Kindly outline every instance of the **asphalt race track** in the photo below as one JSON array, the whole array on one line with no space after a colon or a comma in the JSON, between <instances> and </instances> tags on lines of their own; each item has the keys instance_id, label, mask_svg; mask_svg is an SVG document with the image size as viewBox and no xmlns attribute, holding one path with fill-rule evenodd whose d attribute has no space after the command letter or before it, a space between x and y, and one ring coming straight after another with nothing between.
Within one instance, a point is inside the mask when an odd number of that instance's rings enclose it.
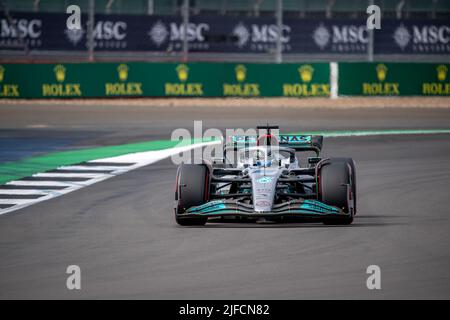
<instances>
[{"instance_id":1,"label":"asphalt race track","mask_svg":"<svg viewBox=\"0 0 450 320\"><path fill-rule=\"evenodd\" d=\"M336 138L325 139L323 156L352 156L357 163L358 201L358 214L351 226L325 226L321 224L246 224L214 223L201 227L180 227L175 224L172 211L175 168L168 159L60 197L0 216L0 298L61 298L236 299L393 299L397 298L450 299L450 134ZM101 106L26 106L1 104L0 109L0 137L5 140L17 138L43 138L53 149L69 145L74 148L168 138L172 130L179 127L192 128L194 120L204 120L204 127L245 128L270 122L289 130L420 129L450 128L450 109L389 109L359 110L313 109L235 108L169 108ZM66 267L75 264L82 269L82 290L66 290ZM381 268L382 290L368 290L366 286L366 267L377 264Z\"/></svg>"}]
</instances>

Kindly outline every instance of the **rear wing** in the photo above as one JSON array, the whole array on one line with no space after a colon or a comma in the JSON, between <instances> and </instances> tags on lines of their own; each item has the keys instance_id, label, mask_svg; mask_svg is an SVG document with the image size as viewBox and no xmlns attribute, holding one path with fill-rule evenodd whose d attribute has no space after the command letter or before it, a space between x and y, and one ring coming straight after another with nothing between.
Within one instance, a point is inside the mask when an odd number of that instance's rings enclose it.
<instances>
[{"instance_id":1,"label":"rear wing","mask_svg":"<svg viewBox=\"0 0 450 320\"><path fill-rule=\"evenodd\" d=\"M314 151L318 156L322 148L323 142L323 136L319 135L312 135L290 134L280 134L277 138L279 147L284 147L291 148L297 151ZM234 136L231 136L229 141L225 147L230 147L236 151L239 149L252 147L257 146L258 136L253 136L238 135Z\"/></svg>"},{"instance_id":2,"label":"rear wing","mask_svg":"<svg viewBox=\"0 0 450 320\"><path fill-rule=\"evenodd\" d=\"M280 134L279 138L279 142L280 146L288 147L296 150L297 151L315 151L318 155L322 149L323 141L323 136L319 135L307 135L285 134Z\"/></svg>"}]
</instances>

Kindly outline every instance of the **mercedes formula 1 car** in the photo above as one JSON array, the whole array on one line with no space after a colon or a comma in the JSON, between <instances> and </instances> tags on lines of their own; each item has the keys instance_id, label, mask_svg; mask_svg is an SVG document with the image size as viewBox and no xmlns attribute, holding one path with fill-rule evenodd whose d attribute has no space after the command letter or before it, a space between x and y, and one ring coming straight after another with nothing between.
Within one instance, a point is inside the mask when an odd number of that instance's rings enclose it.
<instances>
[{"instance_id":1,"label":"mercedes formula 1 car","mask_svg":"<svg viewBox=\"0 0 450 320\"><path fill-rule=\"evenodd\" d=\"M178 225L203 225L214 218L236 221L248 220L276 222L298 220L308 220L315 219L326 224L344 225L351 224L356 213L356 195L355 164L351 158L319 158L323 137L317 135L273 134L273 131L279 131L277 126L256 127L259 133L254 136L232 136L223 146L223 157L199 164L183 164L178 167L175 192L175 218ZM304 160L297 158L296 152L313 151L312 156Z\"/></svg>"}]
</instances>

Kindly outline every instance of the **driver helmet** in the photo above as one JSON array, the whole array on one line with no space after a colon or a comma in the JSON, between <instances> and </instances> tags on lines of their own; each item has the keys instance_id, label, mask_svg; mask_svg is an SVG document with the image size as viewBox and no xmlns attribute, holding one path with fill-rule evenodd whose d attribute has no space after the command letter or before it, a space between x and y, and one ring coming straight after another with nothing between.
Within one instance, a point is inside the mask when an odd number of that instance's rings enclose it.
<instances>
[{"instance_id":1,"label":"driver helmet","mask_svg":"<svg viewBox=\"0 0 450 320\"><path fill-rule=\"evenodd\" d=\"M269 167L273 165L273 158L271 154L268 149L266 156L266 152L264 152L260 150L258 150L256 154L256 165L260 167Z\"/></svg>"}]
</instances>

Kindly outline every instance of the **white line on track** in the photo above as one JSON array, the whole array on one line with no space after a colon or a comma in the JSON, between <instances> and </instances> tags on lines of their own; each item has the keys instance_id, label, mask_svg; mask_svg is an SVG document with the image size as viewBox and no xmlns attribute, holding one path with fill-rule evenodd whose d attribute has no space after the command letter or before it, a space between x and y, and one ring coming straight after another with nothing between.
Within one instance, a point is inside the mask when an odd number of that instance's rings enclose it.
<instances>
[{"instance_id":1,"label":"white line on track","mask_svg":"<svg viewBox=\"0 0 450 320\"><path fill-rule=\"evenodd\" d=\"M95 173L95 171L111 171L111 172L124 169L122 168L124 167L101 166L97 166L93 167L87 166L83 166L79 165L81 166L67 166L58 168L58 170L74 170L72 171L80 170L93 171L91 172Z\"/></svg>"},{"instance_id":2,"label":"white line on track","mask_svg":"<svg viewBox=\"0 0 450 320\"><path fill-rule=\"evenodd\" d=\"M0 204L8 204L23 205L28 203L31 201L37 200L35 199L0 199ZM0 211L0 212L3 214L1 211L5 210L6 209L4 209ZM6 210L7 210L11 208L7 208Z\"/></svg>"},{"instance_id":3,"label":"white line on track","mask_svg":"<svg viewBox=\"0 0 450 320\"><path fill-rule=\"evenodd\" d=\"M48 193L42 190L32 189L27 189L23 190L19 189L0 189L0 195L44 195L48 194Z\"/></svg>"},{"instance_id":4,"label":"white line on track","mask_svg":"<svg viewBox=\"0 0 450 320\"><path fill-rule=\"evenodd\" d=\"M156 151L151 151L135 153L126 155L89 161L90 164L101 163L116 164L122 164L119 166L95 166L95 167L79 165L75 165L57 168L59 170L69 170L73 171L80 170L85 170L94 171L91 173L72 173L54 172L40 173L33 175L33 177L48 178L49 181L20 180L8 182L6 185L13 187L18 186L36 187L36 190L0 189L0 194L15 195L44 194L44 196L34 199L0 199L0 204L13 204L14 206L2 209L0 209L0 215L18 210L34 204L54 198L77 190L86 186L91 185L118 175L156 162L177 154L197 148L213 144L217 144L221 141L215 142L208 142ZM51 180L59 178L89 178L85 181L53 181ZM108 173L96 173L95 170L111 170L115 170ZM52 190L52 187L65 187L64 189ZM122 165L130 162L131 165L127 166ZM41 189L47 187L49 189Z\"/></svg>"},{"instance_id":5,"label":"white line on track","mask_svg":"<svg viewBox=\"0 0 450 320\"><path fill-rule=\"evenodd\" d=\"M13 185L20 186L30 186L43 187L50 186L48 187L55 186L62 187L67 186L65 187L81 185L81 183L79 182L70 182L50 181L32 181L18 180L16 181L12 181L7 183L6 185L10 185L15 186Z\"/></svg>"},{"instance_id":6,"label":"white line on track","mask_svg":"<svg viewBox=\"0 0 450 320\"><path fill-rule=\"evenodd\" d=\"M33 175L33 177L52 178L95 178L108 174L102 173L40 173Z\"/></svg>"}]
</instances>

